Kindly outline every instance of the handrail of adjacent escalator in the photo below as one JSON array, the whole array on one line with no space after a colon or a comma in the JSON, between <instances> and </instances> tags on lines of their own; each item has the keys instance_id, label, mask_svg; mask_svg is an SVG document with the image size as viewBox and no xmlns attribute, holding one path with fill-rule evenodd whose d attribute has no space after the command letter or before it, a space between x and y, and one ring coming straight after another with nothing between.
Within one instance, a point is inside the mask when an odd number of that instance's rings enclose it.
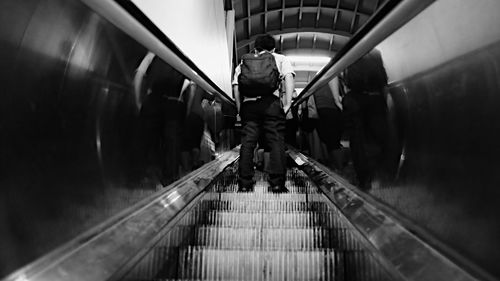
<instances>
[{"instance_id":1,"label":"handrail of adjacent escalator","mask_svg":"<svg viewBox=\"0 0 500 281\"><path fill-rule=\"evenodd\" d=\"M312 180L359 234L367 248L372 250L380 263L386 266L389 272L403 280L460 280L464 281L481 280L493 281L497 280L474 263L448 247L426 231L401 215L388 206L360 190L338 175L330 171L324 166L313 159L302 154L293 148L289 148L288 154L294 163L309 176Z\"/></svg>"},{"instance_id":2,"label":"handrail of adjacent escalator","mask_svg":"<svg viewBox=\"0 0 500 281\"><path fill-rule=\"evenodd\" d=\"M135 5L130 0L80 0L85 4L136 40L166 62L207 91L207 92L218 95L222 100L235 107L237 107L233 99L218 86L190 59Z\"/></svg>"},{"instance_id":3,"label":"handrail of adjacent escalator","mask_svg":"<svg viewBox=\"0 0 500 281\"><path fill-rule=\"evenodd\" d=\"M291 106L296 107L314 93L314 91L325 84L347 67L373 48L396 30L409 21L420 12L436 0L387 0L379 9L351 38L336 54L324 68L316 75L312 79L301 92Z\"/></svg>"},{"instance_id":4,"label":"handrail of adjacent escalator","mask_svg":"<svg viewBox=\"0 0 500 281\"><path fill-rule=\"evenodd\" d=\"M171 227L176 218L180 217L188 205L194 202L215 177L238 158L238 148L222 154L216 159L138 203L79 236L37 260L7 276L3 281L40 280L62 281L67 280L96 281L113 279L122 272L126 271L134 257L150 244L159 234L164 233Z\"/></svg>"}]
</instances>

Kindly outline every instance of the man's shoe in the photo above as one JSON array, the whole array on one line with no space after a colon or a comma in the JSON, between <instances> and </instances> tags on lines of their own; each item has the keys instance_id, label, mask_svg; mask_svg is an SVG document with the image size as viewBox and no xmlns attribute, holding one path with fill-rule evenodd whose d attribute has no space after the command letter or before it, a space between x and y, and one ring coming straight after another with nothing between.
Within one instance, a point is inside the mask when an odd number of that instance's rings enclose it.
<instances>
[{"instance_id":1,"label":"man's shoe","mask_svg":"<svg viewBox=\"0 0 500 281\"><path fill-rule=\"evenodd\" d=\"M283 185L277 185L273 186L270 186L270 191L274 193L287 193L288 191L288 189Z\"/></svg>"},{"instance_id":2,"label":"man's shoe","mask_svg":"<svg viewBox=\"0 0 500 281\"><path fill-rule=\"evenodd\" d=\"M260 162L259 162L255 165L255 169L262 172L264 171L264 164Z\"/></svg>"},{"instance_id":3,"label":"man's shoe","mask_svg":"<svg viewBox=\"0 0 500 281\"><path fill-rule=\"evenodd\" d=\"M252 187L245 187L239 186L238 189L237 193L238 192L250 192L252 191Z\"/></svg>"},{"instance_id":4,"label":"man's shoe","mask_svg":"<svg viewBox=\"0 0 500 281\"><path fill-rule=\"evenodd\" d=\"M237 192L249 192L253 191L253 187L255 186L255 181L246 181L238 180L238 188Z\"/></svg>"}]
</instances>

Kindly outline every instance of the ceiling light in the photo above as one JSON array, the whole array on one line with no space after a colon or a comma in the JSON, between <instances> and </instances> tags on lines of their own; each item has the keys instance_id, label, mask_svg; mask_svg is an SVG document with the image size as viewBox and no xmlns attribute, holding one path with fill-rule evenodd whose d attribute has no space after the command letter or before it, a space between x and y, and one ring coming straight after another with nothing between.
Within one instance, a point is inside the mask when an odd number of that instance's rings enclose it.
<instances>
[{"instance_id":1,"label":"ceiling light","mask_svg":"<svg viewBox=\"0 0 500 281\"><path fill-rule=\"evenodd\" d=\"M313 63L317 64L321 63L323 64L327 64L331 59L330 57L318 56L287 56L288 59L293 63Z\"/></svg>"}]
</instances>

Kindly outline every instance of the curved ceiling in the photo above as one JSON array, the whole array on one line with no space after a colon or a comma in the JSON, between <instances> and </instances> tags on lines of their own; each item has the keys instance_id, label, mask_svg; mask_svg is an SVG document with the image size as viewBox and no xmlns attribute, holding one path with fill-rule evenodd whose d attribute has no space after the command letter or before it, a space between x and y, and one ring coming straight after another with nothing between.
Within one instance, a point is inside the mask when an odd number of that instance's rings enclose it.
<instances>
[{"instance_id":1,"label":"curved ceiling","mask_svg":"<svg viewBox=\"0 0 500 281\"><path fill-rule=\"evenodd\" d=\"M265 33L273 35L277 40L277 52L288 55L307 56L324 56L331 57L347 43L352 35L365 23L386 0L227 0L226 9L233 9L235 13L235 26L236 50L235 55L238 61L243 54L250 52L253 48L253 43L256 37ZM322 64L308 64L304 67L295 64L296 78L296 88L304 88L320 68Z\"/></svg>"}]
</instances>

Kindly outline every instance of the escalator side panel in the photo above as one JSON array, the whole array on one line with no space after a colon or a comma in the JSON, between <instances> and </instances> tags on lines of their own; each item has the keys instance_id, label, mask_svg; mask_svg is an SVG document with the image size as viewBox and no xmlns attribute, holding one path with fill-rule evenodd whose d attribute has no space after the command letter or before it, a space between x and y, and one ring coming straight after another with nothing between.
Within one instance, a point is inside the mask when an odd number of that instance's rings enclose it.
<instances>
[{"instance_id":1,"label":"escalator side panel","mask_svg":"<svg viewBox=\"0 0 500 281\"><path fill-rule=\"evenodd\" d=\"M404 280L478 280L459 266L420 239L403 225L388 208L366 195L337 175L333 173L314 160L295 151L290 150L289 155L295 162L318 186L340 211L345 221L353 226L366 247L371 248L377 259L389 269L394 276L399 276Z\"/></svg>"},{"instance_id":2,"label":"escalator side panel","mask_svg":"<svg viewBox=\"0 0 500 281\"><path fill-rule=\"evenodd\" d=\"M237 174L237 163L229 167L208 187L206 192L198 202L179 222L177 226L178 230L169 232L160 240L169 242L161 243L123 280L281 280L335 280L339 281L374 280L392 280L385 270L362 245L352 231L352 226L345 223L340 217L339 211L327 201L326 197L318 192L317 186L308 179L303 172L295 168L288 170L286 187L291 191L286 194L275 194L268 192L263 173L258 172L255 178L257 182L253 192L236 192ZM174 240L175 244L167 244Z\"/></svg>"}]
</instances>

